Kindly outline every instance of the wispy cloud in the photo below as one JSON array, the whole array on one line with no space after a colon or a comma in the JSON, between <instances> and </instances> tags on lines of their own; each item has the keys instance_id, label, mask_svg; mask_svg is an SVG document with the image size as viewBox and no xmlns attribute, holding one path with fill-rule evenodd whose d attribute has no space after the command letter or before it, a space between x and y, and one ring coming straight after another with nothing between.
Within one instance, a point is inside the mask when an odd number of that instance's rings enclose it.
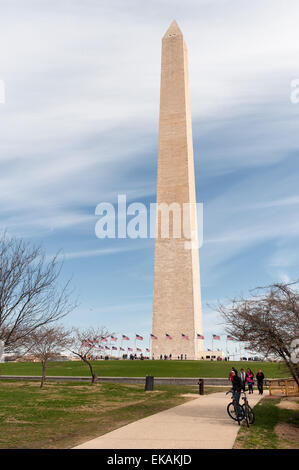
<instances>
[{"instance_id":1,"label":"wispy cloud","mask_svg":"<svg viewBox=\"0 0 299 470\"><path fill-rule=\"evenodd\" d=\"M141 245L133 245L135 246L117 247L94 250L76 251L71 252L61 253L57 256L57 259L61 259L65 260L74 259L102 256L124 253L131 251L141 250L147 248Z\"/></svg>"},{"instance_id":2,"label":"wispy cloud","mask_svg":"<svg viewBox=\"0 0 299 470\"><path fill-rule=\"evenodd\" d=\"M254 0L246 11L246 21L243 21L243 10L230 2L189 1L184 7L178 2L156 4L155 9L132 0L126 5L114 0L107 2L87 1L83 6L76 2L66 8L63 2L55 1L41 8L34 2L14 1L1 7L1 42L9 45L2 56L1 69L7 85L7 103L0 110L0 159L2 164L0 194L4 211L23 214L22 222L38 230L45 211L63 212L66 217L57 218L57 229L69 225L69 214L79 206L95 204L105 199L111 190L128 189L138 194L142 193L140 183L144 189L143 195L153 195L155 172L135 178L130 177L137 165L155 170L156 161L161 37L173 16L177 16L189 47L191 95L195 138L200 142L201 174L221 174L241 168L272 163L285 157L282 149L295 147L297 142L297 124L294 118L295 107L288 107L289 81L292 52L296 50L297 25L294 19L298 6L296 2L290 2L288 14L278 1L271 2L271 17L265 6ZM286 33L277 43L277 29L286 24ZM267 24L267 41L264 41L264 24ZM49 230L55 226L55 220L49 220ZM285 105L278 104L283 98Z\"/></svg>"}]
</instances>

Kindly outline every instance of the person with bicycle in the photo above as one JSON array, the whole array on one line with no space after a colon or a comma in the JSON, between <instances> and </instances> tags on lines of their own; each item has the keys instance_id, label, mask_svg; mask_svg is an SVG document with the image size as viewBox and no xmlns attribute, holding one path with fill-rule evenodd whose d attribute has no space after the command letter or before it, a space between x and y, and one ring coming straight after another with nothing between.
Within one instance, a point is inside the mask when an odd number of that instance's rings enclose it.
<instances>
[{"instance_id":1,"label":"person with bicycle","mask_svg":"<svg viewBox=\"0 0 299 470\"><path fill-rule=\"evenodd\" d=\"M232 383L232 379L233 373L234 371L237 376L238 374L238 372L233 366L229 375L229 379Z\"/></svg>"},{"instance_id":2,"label":"person with bicycle","mask_svg":"<svg viewBox=\"0 0 299 470\"><path fill-rule=\"evenodd\" d=\"M236 369L233 369L231 373L231 377L233 392L233 396L235 399L239 413L240 417L243 414L242 409L239 403L242 387L242 383L240 377L239 377L237 372Z\"/></svg>"}]
</instances>

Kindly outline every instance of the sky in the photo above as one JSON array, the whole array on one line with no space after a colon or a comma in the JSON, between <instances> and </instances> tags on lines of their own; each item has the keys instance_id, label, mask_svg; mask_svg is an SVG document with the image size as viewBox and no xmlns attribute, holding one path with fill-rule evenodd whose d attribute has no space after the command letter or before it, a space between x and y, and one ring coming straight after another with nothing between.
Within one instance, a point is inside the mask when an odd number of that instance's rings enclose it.
<instances>
[{"instance_id":1,"label":"sky","mask_svg":"<svg viewBox=\"0 0 299 470\"><path fill-rule=\"evenodd\" d=\"M203 202L203 244L199 251L205 348L211 348L211 334L224 334L224 327L215 307L218 301L227 302L238 295L248 295L254 287L298 279L299 243L299 158L299 104L291 101L292 81L299 78L298 0L158 0L84 0L0 0L0 81L5 82L5 103L0 103L0 229L42 246L49 257L60 251L64 259L62 280L71 277L80 305L64 320L64 324L79 326L105 326L117 335L125 334L132 338L138 333L147 338L151 331L154 254L154 239L97 239L94 228L99 218L94 211L100 202L117 203L117 194L126 194L127 202L155 203L157 160L161 51L161 39L174 18L184 34L188 49L197 202ZM219 347L226 346L222 335Z\"/></svg>"}]
</instances>

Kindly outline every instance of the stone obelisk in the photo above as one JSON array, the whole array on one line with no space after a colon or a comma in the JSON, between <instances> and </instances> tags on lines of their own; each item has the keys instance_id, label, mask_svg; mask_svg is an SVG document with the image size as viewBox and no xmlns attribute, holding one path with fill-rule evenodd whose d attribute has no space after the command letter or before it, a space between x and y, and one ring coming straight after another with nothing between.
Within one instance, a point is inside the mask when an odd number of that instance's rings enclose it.
<instances>
[{"instance_id":1,"label":"stone obelisk","mask_svg":"<svg viewBox=\"0 0 299 470\"><path fill-rule=\"evenodd\" d=\"M197 239L196 200L191 119L187 51L182 32L174 20L162 40L161 87L160 96L159 143L157 183L157 202L154 283L152 334L158 339L152 339L152 353L156 359L165 354L175 359L182 354L189 359L200 359L203 348L203 340L197 338L197 334L202 334L202 323L199 260ZM172 217L173 213L169 211L169 236L162 236L162 213L158 209L164 202L169 206L174 203L181 208L180 222L188 228L179 236L173 237L175 221ZM187 241L192 233L193 239L192 249ZM187 207L185 213L183 207Z\"/></svg>"}]
</instances>

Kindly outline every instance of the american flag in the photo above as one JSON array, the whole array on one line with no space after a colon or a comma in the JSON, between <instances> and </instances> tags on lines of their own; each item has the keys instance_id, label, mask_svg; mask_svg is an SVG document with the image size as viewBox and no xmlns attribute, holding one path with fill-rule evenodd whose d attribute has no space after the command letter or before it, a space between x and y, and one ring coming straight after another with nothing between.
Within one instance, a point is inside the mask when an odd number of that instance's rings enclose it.
<instances>
[{"instance_id":1,"label":"american flag","mask_svg":"<svg viewBox=\"0 0 299 470\"><path fill-rule=\"evenodd\" d=\"M83 347L88 347L89 346L89 342L85 340L83 340L81 344Z\"/></svg>"},{"instance_id":2,"label":"american flag","mask_svg":"<svg viewBox=\"0 0 299 470\"><path fill-rule=\"evenodd\" d=\"M150 349L148 348L145 349L147 350L145 351L150 352Z\"/></svg>"},{"instance_id":3,"label":"american flag","mask_svg":"<svg viewBox=\"0 0 299 470\"><path fill-rule=\"evenodd\" d=\"M94 337L93 342L97 344L99 343L99 340L96 338L95 339Z\"/></svg>"},{"instance_id":4,"label":"american flag","mask_svg":"<svg viewBox=\"0 0 299 470\"><path fill-rule=\"evenodd\" d=\"M141 352L143 350L139 348L135 348L137 349L137 351Z\"/></svg>"},{"instance_id":5,"label":"american flag","mask_svg":"<svg viewBox=\"0 0 299 470\"><path fill-rule=\"evenodd\" d=\"M112 350L117 350L117 347L116 346L112 346Z\"/></svg>"},{"instance_id":6,"label":"american flag","mask_svg":"<svg viewBox=\"0 0 299 470\"><path fill-rule=\"evenodd\" d=\"M204 336L200 334L197 333L197 339L204 339Z\"/></svg>"},{"instance_id":7,"label":"american flag","mask_svg":"<svg viewBox=\"0 0 299 470\"><path fill-rule=\"evenodd\" d=\"M252 348L248 347L243 348L246 350L250 350Z\"/></svg>"},{"instance_id":8,"label":"american flag","mask_svg":"<svg viewBox=\"0 0 299 470\"><path fill-rule=\"evenodd\" d=\"M128 346L128 351L133 351L133 349L129 347Z\"/></svg>"},{"instance_id":9,"label":"american flag","mask_svg":"<svg viewBox=\"0 0 299 470\"><path fill-rule=\"evenodd\" d=\"M150 334L151 338L155 340L158 339L154 334Z\"/></svg>"},{"instance_id":10,"label":"american flag","mask_svg":"<svg viewBox=\"0 0 299 470\"><path fill-rule=\"evenodd\" d=\"M101 339L103 342L107 342L107 338L103 337L101 337Z\"/></svg>"},{"instance_id":11,"label":"american flag","mask_svg":"<svg viewBox=\"0 0 299 470\"><path fill-rule=\"evenodd\" d=\"M100 350L104 349L104 347L100 345L99 348Z\"/></svg>"},{"instance_id":12,"label":"american flag","mask_svg":"<svg viewBox=\"0 0 299 470\"><path fill-rule=\"evenodd\" d=\"M228 341L232 341L235 339L232 337L233 336L227 335L227 339Z\"/></svg>"},{"instance_id":13,"label":"american flag","mask_svg":"<svg viewBox=\"0 0 299 470\"><path fill-rule=\"evenodd\" d=\"M117 338L111 335L111 341L112 341L116 342L117 340Z\"/></svg>"},{"instance_id":14,"label":"american flag","mask_svg":"<svg viewBox=\"0 0 299 470\"><path fill-rule=\"evenodd\" d=\"M125 351L125 349L121 347L120 348L121 351Z\"/></svg>"},{"instance_id":15,"label":"american flag","mask_svg":"<svg viewBox=\"0 0 299 470\"><path fill-rule=\"evenodd\" d=\"M189 340L189 337L186 335L182 333L183 334L181 334L183 339L185 339Z\"/></svg>"},{"instance_id":16,"label":"american flag","mask_svg":"<svg viewBox=\"0 0 299 470\"><path fill-rule=\"evenodd\" d=\"M213 339L216 340L220 340L220 336L218 335L213 334Z\"/></svg>"},{"instance_id":17,"label":"american flag","mask_svg":"<svg viewBox=\"0 0 299 470\"><path fill-rule=\"evenodd\" d=\"M122 339L125 340L129 340L129 337L125 335L122 335Z\"/></svg>"},{"instance_id":18,"label":"american flag","mask_svg":"<svg viewBox=\"0 0 299 470\"><path fill-rule=\"evenodd\" d=\"M142 335L136 334L136 339L141 340L143 340L143 337L141 336Z\"/></svg>"},{"instance_id":19,"label":"american flag","mask_svg":"<svg viewBox=\"0 0 299 470\"><path fill-rule=\"evenodd\" d=\"M109 350L111 349L107 346L105 346L106 351L107 350Z\"/></svg>"},{"instance_id":20,"label":"american flag","mask_svg":"<svg viewBox=\"0 0 299 470\"><path fill-rule=\"evenodd\" d=\"M166 333L165 335L167 339L172 339L172 337L168 334Z\"/></svg>"}]
</instances>

